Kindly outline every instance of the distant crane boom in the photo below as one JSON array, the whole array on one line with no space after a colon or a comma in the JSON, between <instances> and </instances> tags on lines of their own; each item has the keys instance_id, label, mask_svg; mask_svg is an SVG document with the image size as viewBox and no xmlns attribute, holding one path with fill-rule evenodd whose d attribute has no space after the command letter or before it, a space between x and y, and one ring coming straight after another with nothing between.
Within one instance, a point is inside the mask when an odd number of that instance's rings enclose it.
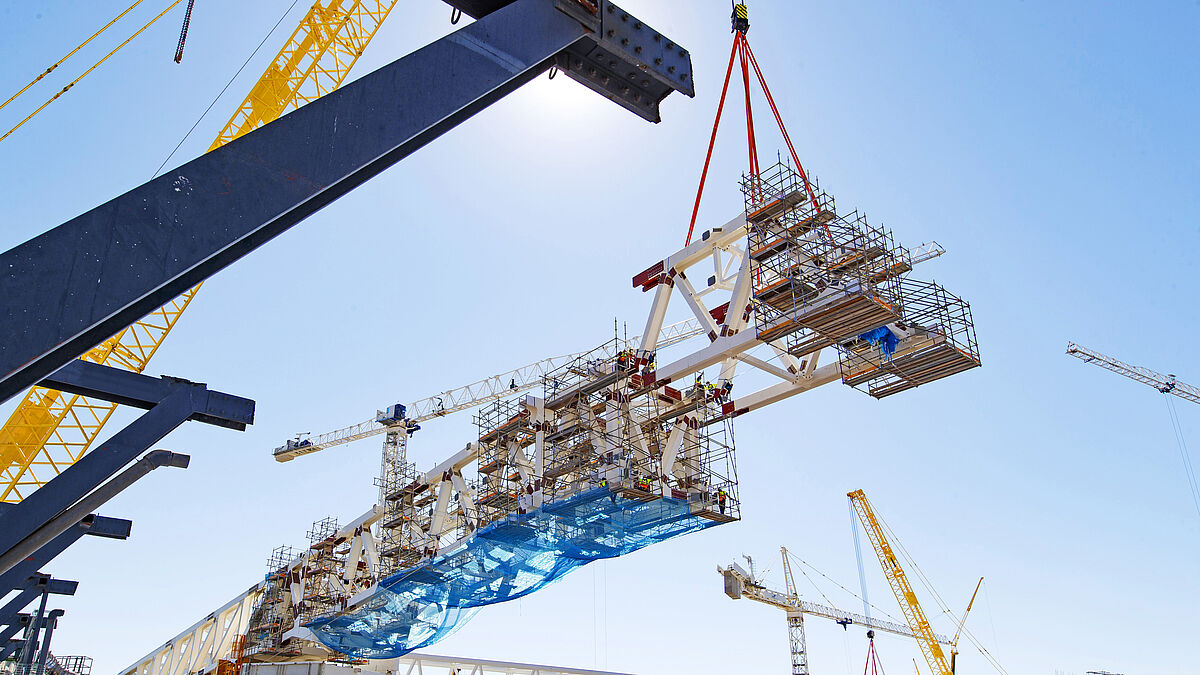
<instances>
[{"instance_id":1,"label":"distant crane boom","mask_svg":"<svg viewBox=\"0 0 1200 675\"><path fill-rule=\"evenodd\" d=\"M803 620L805 615L821 617L832 620L842 626L857 625L909 638L916 638L915 633L909 627L896 623L877 619L800 599L792 576L789 555L786 548L781 548L784 564L786 593L768 588L735 563L725 568L718 567L718 571L725 579L725 592L731 598L738 599L743 597L782 609L787 611L793 675L809 675L806 642ZM940 644L952 645L951 639L943 635L933 634L933 638Z\"/></svg>"},{"instance_id":2,"label":"distant crane boom","mask_svg":"<svg viewBox=\"0 0 1200 675\"><path fill-rule=\"evenodd\" d=\"M1067 346L1066 353L1075 357L1155 388L1161 393L1170 394L1191 402L1200 404L1200 388L1177 381L1175 375L1163 375L1147 368L1131 365L1071 342Z\"/></svg>"},{"instance_id":3,"label":"distant crane boom","mask_svg":"<svg viewBox=\"0 0 1200 675\"><path fill-rule=\"evenodd\" d=\"M415 424L472 408L540 385L548 374L591 353L590 350L567 355L549 358L457 388L451 389L406 405L405 423ZM388 428L383 420L391 413L380 410L375 417L360 423L308 438L289 440L274 450L273 455L278 462L286 462L300 456L374 436L386 433ZM664 327L658 345L660 349L685 340L702 332L699 322L694 319Z\"/></svg>"}]
</instances>

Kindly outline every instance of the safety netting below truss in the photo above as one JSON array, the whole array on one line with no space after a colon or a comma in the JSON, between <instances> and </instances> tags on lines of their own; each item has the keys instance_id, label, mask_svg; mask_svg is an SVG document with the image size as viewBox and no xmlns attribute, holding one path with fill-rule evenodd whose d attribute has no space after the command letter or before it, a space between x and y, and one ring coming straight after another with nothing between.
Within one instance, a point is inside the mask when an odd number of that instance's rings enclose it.
<instances>
[{"instance_id":1,"label":"safety netting below truss","mask_svg":"<svg viewBox=\"0 0 1200 675\"><path fill-rule=\"evenodd\" d=\"M602 486L521 515L511 515L477 530L462 546L425 564L390 577L381 582L372 598L352 611L306 625L326 647L358 658L379 659L394 658L447 638L470 619L479 607L519 598L551 584L576 569L597 560L621 556L661 541L720 524L691 513L687 500L663 497L649 502L625 498Z\"/></svg>"}]
</instances>

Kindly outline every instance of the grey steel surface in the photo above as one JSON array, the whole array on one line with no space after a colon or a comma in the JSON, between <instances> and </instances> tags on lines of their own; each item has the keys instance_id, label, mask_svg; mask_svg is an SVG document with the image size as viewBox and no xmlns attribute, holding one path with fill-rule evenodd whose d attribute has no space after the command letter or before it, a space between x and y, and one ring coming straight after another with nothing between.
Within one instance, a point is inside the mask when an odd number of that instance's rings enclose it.
<instances>
[{"instance_id":1,"label":"grey steel surface","mask_svg":"<svg viewBox=\"0 0 1200 675\"><path fill-rule=\"evenodd\" d=\"M594 17L576 0L518 0L451 34L218 149L212 151L0 255L0 321L10 328L0 347L0 401L32 385L97 344L263 244L550 68L567 47L578 63L592 62L566 72L650 120L658 120L658 102L672 83L691 95L690 73L653 54L633 38L641 33L651 46L665 41L633 18L606 3ZM611 75L590 71L602 65Z\"/></svg>"}]
</instances>

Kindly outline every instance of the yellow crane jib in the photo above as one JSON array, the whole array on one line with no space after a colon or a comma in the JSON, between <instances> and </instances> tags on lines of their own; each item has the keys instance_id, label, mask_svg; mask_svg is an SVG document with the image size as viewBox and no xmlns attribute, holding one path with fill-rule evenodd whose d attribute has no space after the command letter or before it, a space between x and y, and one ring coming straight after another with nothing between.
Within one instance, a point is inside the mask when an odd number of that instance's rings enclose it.
<instances>
[{"instance_id":1,"label":"yellow crane jib","mask_svg":"<svg viewBox=\"0 0 1200 675\"><path fill-rule=\"evenodd\" d=\"M209 148L214 149L340 87L397 0L317 0ZM72 395L37 386L31 388L0 431L0 502L18 502L76 462L86 453L117 406L113 403ZM91 350L81 359L141 373L199 289L198 285Z\"/></svg>"},{"instance_id":2,"label":"yellow crane jib","mask_svg":"<svg viewBox=\"0 0 1200 675\"><path fill-rule=\"evenodd\" d=\"M863 490L855 490L847 495L873 546L891 588L931 670L936 675L952 675L953 669L941 647L906 575L885 535L883 528Z\"/></svg>"}]
</instances>

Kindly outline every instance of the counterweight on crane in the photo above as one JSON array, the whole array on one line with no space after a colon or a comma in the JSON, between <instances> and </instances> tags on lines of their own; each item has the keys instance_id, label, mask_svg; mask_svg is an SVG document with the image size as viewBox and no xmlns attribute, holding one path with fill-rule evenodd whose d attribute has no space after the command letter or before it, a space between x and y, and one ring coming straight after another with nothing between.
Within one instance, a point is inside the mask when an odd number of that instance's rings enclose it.
<instances>
[{"instance_id":1,"label":"counterweight on crane","mask_svg":"<svg viewBox=\"0 0 1200 675\"><path fill-rule=\"evenodd\" d=\"M724 578L725 593L732 599L746 598L783 609L787 614L792 675L809 675L808 654L804 624L804 615L830 619L843 626L858 625L909 638L917 637L909 627L810 602L800 599L791 569L790 555L786 547L781 549L786 590L782 592L768 588L752 572L748 572L735 563L724 568L718 567L718 571ZM944 636L935 634L933 639L942 644L951 645L952 641Z\"/></svg>"}]
</instances>

